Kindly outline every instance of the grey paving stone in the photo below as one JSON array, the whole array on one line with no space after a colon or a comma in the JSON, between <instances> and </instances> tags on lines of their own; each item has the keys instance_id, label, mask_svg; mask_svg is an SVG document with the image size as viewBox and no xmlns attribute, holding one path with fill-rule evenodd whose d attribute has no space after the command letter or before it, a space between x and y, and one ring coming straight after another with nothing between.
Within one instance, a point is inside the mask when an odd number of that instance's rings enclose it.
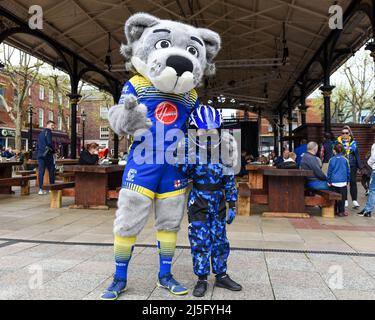
<instances>
[{"instance_id":1,"label":"grey paving stone","mask_svg":"<svg viewBox=\"0 0 375 320\"><path fill-rule=\"evenodd\" d=\"M4 257L0 257L0 269L1 271L8 270L17 270L34 263L36 263L41 259L31 257L11 256L2 256Z\"/></svg>"},{"instance_id":2,"label":"grey paving stone","mask_svg":"<svg viewBox=\"0 0 375 320\"><path fill-rule=\"evenodd\" d=\"M28 249L39 245L36 243L24 243L20 242L4 247L0 248L0 257L8 255L12 255L18 252L20 252L26 249Z\"/></svg>"},{"instance_id":3,"label":"grey paving stone","mask_svg":"<svg viewBox=\"0 0 375 320\"><path fill-rule=\"evenodd\" d=\"M342 300L375 300L375 292L373 291L369 292L367 291L347 290L333 290L333 292L337 298L337 299Z\"/></svg>"},{"instance_id":4,"label":"grey paving stone","mask_svg":"<svg viewBox=\"0 0 375 320\"><path fill-rule=\"evenodd\" d=\"M73 272L84 273L88 273L96 275L109 275L114 273L115 269L115 265L113 261L109 262L87 260L77 265L68 271Z\"/></svg>"},{"instance_id":5,"label":"grey paving stone","mask_svg":"<svg viewBox=\"0 0 375 320\"><path fill-rule=\"evenodd\" d=\"M39 258L46 258L54 256L59 253L69 249L70 247L69 245L65 245L45 244L41 244L34 246L18 252L13 254L13 255L18 256L30 257Z\"/></svg>"},{"instance_id":6,"label":"grey paving stone","mask_svg":"<svg viewBox=\"0 0 375 320\"><path fill-rule=\"evenodd\" d=\"M89 273L65 272L56 278L48 282L48 286L56 288L61 290L72 291L78 289L83 291L90 292L96 289L105 279L102 275L96 275Z\"/></svg>"},{"instance_id":7,"label":"grey paving stone","mask_svg":"<svg viewBox=\"0 0 375 320\"><path fill-rule=\"evenodd\" d=\"M274 300L272 289L270 284L266 285L258 284L247 284L241 283L243 287L243 290L238 292L234 292L221 288L215 287L213 291L212 299L223 300Z\"/></svg>"},{"instance_id":8,"label":"grey paving stone","mask_svg":"<svg viewBox=\"0 0 375 320\"><path fill-rule=\"evenodd\" d=\"M40 260L38 261L38 265L40 265L43 270L62 272L66 271L72 268L81 262L80 260L66 259L47 258L47 259Z\"/></svg>"},{"instance_id":9,"label":"grey paving stone","mask_svg":"<svg viewBox=\"0 0 375 320\"><path fill-rule=\"evenodd\" d=\"M6 284L2 284L0 287L0 300L14 300L18 299L28 291L29 289L27 286L23 285L22 286L18 285L13 285L15 284L10 285Z\"/></svg>"},{"instance_id":10,"label":"grey paving stone","mask_svg":"<svg viewBox=\"0 0 375 320\"><path fill-rule=\"evenodd\" d=\"M270 270L269 275L272 286L295 286L304 289L314 288L321 289L326 289L327 285L318 272L310 272L291 270Z\"/></svg>"},{"instance_id":11,"label":"grey paving stone","mask_svg":"<svg viewBox=\"0 0 375 320\"><path fill-rule=\"evenodd\" d=\"M77 289L73 290L67 290L49 286L45 286L43 289L39 289L29 290L19 297L20 299L29 300L78 300L82 299L87 296L88 292Z\"/></svg>"},{"instance_id":12,"label":"grey paving stone","mask_svg":"<svg viewBox=\"0 0 375 320\"><path fill-rule=\"evenodd\" d=\"M273 288L276 300L335 300L336 298L332 292L327 288L303 288L295 286L291 286L279 285L273 284Z\"/></svg>"},{"instance_id":13,"label":"grey paving stone","mask_svg":"<svg viewBox=\"0 0 375 320\"><path fill-rule=\"evenodd\" d=\"M271 270L286 270L307 271L314 272L315 270L314 265L309 261L305 258L301 257L293 258L287 258L282 255L279 256L281 257L267 257L266 255L266 260L268 268Z\"/></svg>"}]
</instances>

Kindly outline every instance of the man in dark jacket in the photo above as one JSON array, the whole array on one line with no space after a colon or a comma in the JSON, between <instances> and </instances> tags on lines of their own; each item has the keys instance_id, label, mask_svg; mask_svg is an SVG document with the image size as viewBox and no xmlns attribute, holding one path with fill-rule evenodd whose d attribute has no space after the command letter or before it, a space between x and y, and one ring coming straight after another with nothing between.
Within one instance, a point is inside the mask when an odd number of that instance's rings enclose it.
<instances>
[{"instance_id":1,"label":"man in dark jacket","mask_svg":"<svg viewBox=\"0 0 375 320\"><path fill-rule=\"evenodd\" d=\"M41 131L38 137L37 147L38 167L38 171L39 195L47 194L43 189L43 183L45 170L47 167L49 174L49 178L50 184L55 183L55 168L54 155L55 151L52 142L52 131L55 127L55 123L52 121L48 121L45 129Z\"/></svg>"},{"instance_id":2,"label":"man in dark jacket","mask_svg":"<svg viewBox=\"0 0 375 320\"><path fill-rule=\"evenodd\" d=\"M314 174L314 177L307 177L307 188L319 190L329 190L329 187L327 183L327 178L321 168L321 161L316 155L318 151L318 144L315 142L309 142L307 146L307 151L302 157L301 161L300 168L306 170L312 170Z\"/></svg>"}]
</instances>

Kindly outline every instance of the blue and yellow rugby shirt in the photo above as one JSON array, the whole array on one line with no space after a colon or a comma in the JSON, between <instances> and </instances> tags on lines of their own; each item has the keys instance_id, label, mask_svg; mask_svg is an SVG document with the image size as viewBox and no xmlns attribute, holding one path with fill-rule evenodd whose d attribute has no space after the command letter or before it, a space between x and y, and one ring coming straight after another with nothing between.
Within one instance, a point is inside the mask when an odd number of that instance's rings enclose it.
<instances>
[{"instance_id":1,"label":"blue and yellow rugby shirt","mask_svg":"<svg viewBox=\"0 0 375 320\"><path fill-rule=\"evenodd\" d=\"M199 106L199 100L195 89L194 89L187 93L183 94L164 93L155 88L149 80L140 75L135 75L124 85L119 103L120 104L124 102L124 95L132 94L136 96L139 104L144 104L147 108L147 117L151 120L153 124L150 130L153 137L153 150L166 150L174 141L165 141L164 138L168 131L174 129L179 129L186 133L186 124L191 112ZM163 125L164 129L164 135L163 139L155 139L156 135L156 123ZM134 149L142 141L134 141L130 149Z\"/></svg>"}]
</instances>

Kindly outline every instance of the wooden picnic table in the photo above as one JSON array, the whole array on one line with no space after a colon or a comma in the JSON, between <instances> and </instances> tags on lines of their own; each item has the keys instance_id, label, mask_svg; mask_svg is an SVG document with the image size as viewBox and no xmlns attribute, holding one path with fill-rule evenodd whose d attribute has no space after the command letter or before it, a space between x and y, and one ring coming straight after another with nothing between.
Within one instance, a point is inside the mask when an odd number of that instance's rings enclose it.
<instances>
[{"instance_id":1,"label":"wooden picnic table","mask_svg":"<svg viewBox=\"0 0 375 320\"><path fill-rule=\"evenodd\" d=\"M64 170L65 168L65 166L69 166L78 164L79 160L80 159L57 159L54 163L58 166L64 166ZM27 164L36 166L36 175L37 177L36 182L36 186L39 186L39 182L38 177L39 174L38 169L38 161L36 160L27 160L26 163ZM49 173L47 168L46 167L43 180L43 184L45 185L49 184Z\"/></svg>"},{"instance_id":2,"label":"wooden picnic table","mask_svg":"<svg viewBox=\"0 0 375 320\"><path fill-rule=\"evenodd\" d=\"M64 168L64 172L74 172L75 176L75 204L70 208L109 209L108 202L108 196L107 195L109 190L115 190L121 187L122 183L122 176L125 167L120 165L71 165Z\"/></svg>"},{"instance_id":3,"label":"wooden picnic table","mask_svg":"<svg viewBox=\"0 0 375 320\"><path fill-rule=\"evenodd\" d=\"M264 169L271 169L275 168L271 166L256 164L250 164L246 165L246 167L247 172L248 170L249 184L250 188L254 190L255 189L260 190L266 188L263 172Z\"/></svg>"},{"instance_id":4,"label":"wooden picnic table","mask_svg":"<svg viewBox=\"0 0 375 320\"><path fill-rule=\"evenodd\" d=\"M264 216L279 217L309 217L306 211L305 202L305 181L306 177L313 177L313 172L309 170L289 169L281 169L269 168L261 170L264 176L267 177L267 183L268 203L270 211L263 213Z\"/></svg>"},{"instance_id":5,"label":"wooden picnic table","mask_svg":"<svg viewBox=\"0 0 375 320\"><path fill-rule=\"evenodd\" d=\"M10 161L2 160L4 161L0 161L0 179L9 178L13 177L12 176L12 170L13 166L23 165L22 164L22 162L18 161ZM0 194L12 194L11 186L2 187L0 183Z\"/></svg>"}]
</instances>

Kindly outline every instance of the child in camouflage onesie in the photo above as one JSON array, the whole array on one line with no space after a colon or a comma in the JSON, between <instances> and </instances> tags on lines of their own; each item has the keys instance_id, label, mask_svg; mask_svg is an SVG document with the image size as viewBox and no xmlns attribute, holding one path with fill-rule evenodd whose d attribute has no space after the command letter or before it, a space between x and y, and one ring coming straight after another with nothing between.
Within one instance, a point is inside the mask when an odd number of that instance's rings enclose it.
<instances>
[{"instance_id":1,"label":"child in camouflage onesie","mask_svg":"<svg viewBox=\"0 0 375 320\"><path fill-rule=\"evenodd\" d=\"M193 182L193 187L188 198L189 239L191 246L194 272L199 278L192 294L197 297L204 297L208 287L207 278L210 273L210 259L212 266L212 270L216 277L215 286L224 288L234 291L239 291L243 288L227 275L227 261L230 250L229 242L226 235L226 223L230 224L234 219L236 212L237 191L232 168L225 166L220 156L218 161L213 161L213 151L220 145L207 142L207 155L203 157L201 151L201 145L196 155L188 151L183 165L177 165ZM205 135L217 135L221 124L221 116L219 111L209 106L200 106L190 115L190 123L198 129L197 135L200 139ZM226 203L228 203L228 217L226 220ZM192 154L197 158L191 161Z\"/></svg>"}]
</instances>

